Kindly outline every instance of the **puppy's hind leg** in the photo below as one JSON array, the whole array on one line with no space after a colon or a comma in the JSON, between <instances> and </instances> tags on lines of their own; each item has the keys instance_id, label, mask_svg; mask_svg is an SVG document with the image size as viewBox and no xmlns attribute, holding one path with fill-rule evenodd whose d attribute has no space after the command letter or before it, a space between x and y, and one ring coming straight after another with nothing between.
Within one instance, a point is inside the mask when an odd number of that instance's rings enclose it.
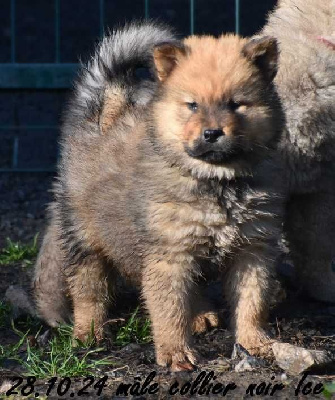
<instances>
[{"instance_id":1,"label":"puppy's hind leg","mask_svg":"<svg viewBox=\"0 0 335 400\"><path fill-rule=\"evenodd\" d=\"M45 234L35 266L33 282L33 289L36 307L38 315L48 324L53 327L69 322L71 315L71 307L69 298L67 295L67 285L65 277L63 274L64 259L64 255L58 240L57 227L54 219L52 219Z\"/></svg>"},{"instance_id":2,"label":"puppy's hind leg","mask_svg":"<svg viewBox=\"0 0 335 400\"><path fill-rule=\"evenodd\" d=\"M105 259L96 254L84 255L83 259L78 259L77 262L66 267L65 272L67 275L67 280L73 304L74 322L74 328L73 337L78 339L84 342L91 337L93 332L95 339L99 341L103 339L106 328L107 315L109 303L114 293L115 281L115 276L112 265L107 263Z\"/></svg>"}]
</instances>

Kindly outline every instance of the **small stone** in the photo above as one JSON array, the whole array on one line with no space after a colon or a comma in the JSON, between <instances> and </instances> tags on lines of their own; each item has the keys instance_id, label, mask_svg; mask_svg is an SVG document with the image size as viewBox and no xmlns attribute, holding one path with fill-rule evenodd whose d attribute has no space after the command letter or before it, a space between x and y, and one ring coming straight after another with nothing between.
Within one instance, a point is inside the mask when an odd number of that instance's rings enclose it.
<instances>
[{"instance_id":1,"label":"small stone","mask_svg":"<svg viewBox=\"0 0 335 400\"><path fill-rule=\"evenodd\" d=\"M276 342L272 344L272 348L276 361L280 368L293 375L298 375L307 370L313 367L320 367L325 366L328 364L332 364L334 361L326 351L309 350L304 348L293 345L286 343Z\"/></svg>"},{"instance_id":2,"label":"small stone","mask_svg":"<svg viewBox=\"0 0 335 400\"><path fill-rule=\"evenodd\" d=\"M283 381L287 381L287 377L286 373L282 373L280 377L281 380Z\"/></svg>"},{"instance_id":3,"label":"small stone","mask_svg":"<svg viewBox=\"0 0 335 400\"><path fill-rule=\"evenodd\" d=\"M140 345L135 343L131 343L122 348L121 351L123 353L130 353L137 352L141 350L141 346Z\"/></svg>"},{"instance_id":4,"label":"small stone","mask_svg":"<svg viewBox=\"0 0 335 400\"><path fill-rule=\"evenodd\" d=\"M231 357L232 360L236 360L245 358L251 356L249 352L241 345L239 343L235 343Z\"/></svg>"},{"instance_id":5,"label":"small stone","mask_svg":"<svg viewBox=\"0 0 335 400\"><path fill-rule=\"evenodd\" d=\"M266 364L264 360L255 357L249 356L247 356L247 357L241 360L235 367L235 371L237 372L252 371L259 368L264 367Z\"/></svg>"}]
</instances>

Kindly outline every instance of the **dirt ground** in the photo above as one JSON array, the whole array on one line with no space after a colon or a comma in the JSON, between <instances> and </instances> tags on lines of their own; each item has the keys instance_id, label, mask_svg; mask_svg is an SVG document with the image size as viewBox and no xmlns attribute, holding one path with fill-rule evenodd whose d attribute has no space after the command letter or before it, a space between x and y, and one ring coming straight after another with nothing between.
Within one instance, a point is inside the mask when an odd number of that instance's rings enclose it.
<instances>
[{"instance_id":1,"label":"dirt ground","mask_svg":"<svg viewBox=\"0 0 335 400\"><path fill-rule=\"evenodd\" d=\"M196 394L190 394L188 381L195 381L201 372L205 372L207 381L224 384L233 383L237 386L226 394L227 398L241 399L253 397L289 399L296 398L325 398L324 394L312 394L318 383L327 383L335 380L334 370L330 369L313 372L298 386L302 376L292 376L279 368L273 358L269 357L263 366L256 367L252 371L236 372L235 367L237 362L231 359L234 343L232 335L228 328L226 306L221 300L221 289L216 283L212 283L207 289L222 317L221 327L195 337L195 345L205 360L194 373L172 373L163 368L158 368L154 363L153 344L138 345L134 343L121 348L110 344L104 354L112 355L115 359L115 366L97 370L94 382L87 388L85 393L79 391L84 385L84 378L71 378L71 387L73 396L69 394L61 396L54 392L47 398L69 398L75 396L94 399L98 397L98 386L93 386L105 375L106 384L99 397L103 399L120 398L131 398L137 394L137 398L172 398L197 397L202 399L224 397L223 393L215 394L210 390L208 394L199 392L199 386ZM288 281L284 279L283 286L287 296L272 309L269 327L271 333L276 339L310 349L326 350L335 355L335 305L319 303L306 297ZM38 231L42 234L45 223L45 206L51 198L50 189L52 174L0 174L0 248L5 246L7 237L14 241L29 243ZM10 266L0 266L0 300L3 300L6 289L11 285L19 285L29 292L32 268L22 267L21 262ZM139 300L130 289L117 298L116 316L122 317L124 312L128 313ZM24 376L23 369L9 361L0 368L0 387L14 376ZM0 345L11 343L18 339L9 327L0 328ZM142 385L142 395L136 386L141 386L152 371L156 374L149 383L158 385L151 388L154 394L149 394ZM37 380L34 393L43 398L47 388L46 381ZM121 382L133 385L128 390L128 395L120 389ZM274 392L271 397L271 390L275 384L283 383L283 388ZM270 384L268 395L264 395L261 389Z\"/></svg>"}]
</instances>

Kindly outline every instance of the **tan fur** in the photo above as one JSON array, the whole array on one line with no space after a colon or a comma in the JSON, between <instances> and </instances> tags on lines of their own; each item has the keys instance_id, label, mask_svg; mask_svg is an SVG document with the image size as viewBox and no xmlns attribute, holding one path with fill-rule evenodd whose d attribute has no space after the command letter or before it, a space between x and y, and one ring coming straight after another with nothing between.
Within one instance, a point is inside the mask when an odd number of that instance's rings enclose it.
<instances>
[{"instance_id":1,"label":"tan fur","mask_svg":"<svg viewBox=\"0 0 335 400\"><path fill-rule=\"evenodd\" d=\"M113 299L115 278L112 276L113 270L106 262L105 260L97 255L86 257L85 262L81 264L74 275L69 276L67 280L70 294L72 298L73 303L75 327L74 328L74 337L84 340L90 332L94 329L95 336L100 341L103 337L103 330L104 324L107 318L107 314L109 302Z\"/></svg>"},{"instance_id":2,"label":"tan fur","mask_svg":"<svg viewBox=\"0 0 335 400\"><path fill-rule=\"evenodd\" d=\"M273 261L281 225L282 199L280 178L274 180L278 166L273 148L281 129L281 109L268 72L274 68L268 60L260 69L255 62L264 59L263 48L275 52L275 44L265 40L247 47L249 41L233 36L216 38L208 37L192 37L179 44L163 45L152 51L159 83L151 103L145 105L128 103L117 118L114 111L125 97L121 94L118 99L106 95L100 115L100 125L88 124L83 132L82 126L87 122L84 115L75 128L70 110L64 129L59 181L55 188L57 214L54 223L62 227L61 243L68 260L63 268L74 307L74 333L82 339L89 334L92 321L99 339L106 316L110 288L115 280L113 271L117 271L140 287L151 319L157 363L170 366L174 370L193 369L199 357L192 345L192 331L203 331L208 325L217 325L217 316L209 312L198 292L198 280L205 271L208 258L215 265L227 283L227 299L231 307L233 324L238 340L251 351L258 352L268 338L263 329L272 288ZM207 129L228 129L217 143L206 143L203 132ZM198 102L198 110L192 111L188 103ZM276 57L273 53L270 58L274 63ZM100 126L105 127L101 135Z\"/></svg>"},{"instance_id":3,"label":"tan fur","mask_svg":"<svg viewBox=\"0 0 335 400\"><path fill-rule=\"evenodd\" d=\"M105 106L100 117L101 132L106 133L110 127L114 124L115 120L122 114L123 108L127 106L127 102L124 96L121 88L117 87L107 87L104 96L104 102Z\"/></svg>"},{"instance_id":4,"label":"tan fur","mask_svg":"<svg viewBox=\"0 0 335 400\"><path fill-rule=\"evenodd\" d=\"M268 276L269 270L265 267L269 259L273 258L275 253L268 248L263 249L261 246L256 245L245 249L244 255L240 257L238 269L240 273L236 275L235 271L231 271L227 278L226 287L230 297L236 302L235 315L236 340L252 353L267 354L269 351L270 339L263 329L264 323L267 319L268 313L268 306L264 301L263 294L268 284Z\"/></svg>"}]
</instances>

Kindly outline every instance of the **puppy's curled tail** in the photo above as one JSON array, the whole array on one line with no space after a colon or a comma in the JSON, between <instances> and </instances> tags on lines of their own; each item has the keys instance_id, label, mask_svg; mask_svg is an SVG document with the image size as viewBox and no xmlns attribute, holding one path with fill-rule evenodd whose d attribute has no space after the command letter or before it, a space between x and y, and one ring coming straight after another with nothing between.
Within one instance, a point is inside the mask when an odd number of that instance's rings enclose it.
<instances>
[{"instance_id":1,"label":"puppy's curled tail","mask_svg":"<svg viewBox=\"0 0 335 400\"><path fill-rule=\"evenodd\" d=\"M147 68L149 71L152 64L152 53L155 46L167 42L172 43L177 41L168 27L152 22L139 23L134 22L105 36L97 48L93 56L86 66L83 66L81 73L75 87L75 95L72 100L71 115L71 123L84 121L99 122L103 114L108 113L108 118L102 118L110 121L121 114L127 105L145 104L151 97L154 85L152 79L141 79L135 74L142 68Z\"/></svg>"}]
</instances>

